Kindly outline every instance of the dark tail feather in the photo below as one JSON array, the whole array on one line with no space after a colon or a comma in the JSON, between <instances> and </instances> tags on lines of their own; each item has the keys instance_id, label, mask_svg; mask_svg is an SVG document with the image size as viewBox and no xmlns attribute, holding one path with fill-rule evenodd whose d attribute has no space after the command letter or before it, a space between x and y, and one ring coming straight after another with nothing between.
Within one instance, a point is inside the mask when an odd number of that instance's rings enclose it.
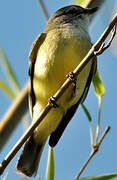
<instances>
[{"instance_id":1,"label":"dark tail feather","mask_svg":"<svg viewBox=\"0 0 117 180\"><path fill-rule=\"evenodd\" d=\"M16 165L16 170L20 173L22 173L27 176L32 177L30 176L35 176L37 172L38 166L40 159L43 149L43 148L45 144L45 142L42 144L37 144L34 140L33 136L31 136L27 141L25 144L24 148Z\"/></svg>"}]
</instances>

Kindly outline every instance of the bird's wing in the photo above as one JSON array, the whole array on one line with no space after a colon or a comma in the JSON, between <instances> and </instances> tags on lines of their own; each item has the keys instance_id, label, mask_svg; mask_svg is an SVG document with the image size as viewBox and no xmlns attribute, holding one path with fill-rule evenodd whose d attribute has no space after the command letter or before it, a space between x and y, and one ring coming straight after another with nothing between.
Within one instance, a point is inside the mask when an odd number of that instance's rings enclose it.
<instances>
[{"instance_id":1,"label":"bird's wing","mask_svg":"<svg viewBox=\"0 0 117 180\"><path fill-rule=\"evenodd\" d=\"M94 57L93 59L92 66L90 71L89 76L87 80L87 82L83 93L82 96L80 103L81 105L83 103L86 98L86 97L88 93L89 89L93 76L96 72L97 68L97 57Z\"/></svg>"},{"instance_id":2,"label":"bird's wing","mask_svg":"<svg viewBox=\"0 0 117 180\"><path fill-rule=\"evenodd\" d=\"M81 97L77 103L69 109L65 115L65 117L64 115L60 123L54 132L52 132L51 136L50 134L49 145L52 147L54 147L58 142L63 133L69 122L73 116L76 111L76 108L77 110L79 104L83 103L87 95L92 79L94 73L95 74L97 67L97 60L95 57L93 60L91 69L89 75L84 91Z\"/></svg>"},{"instance_id":3,"label":"bird's wing","mask_svg":"<svg viewBox=\"0 0 117 180\"><path fill-rule=\"evenodd\" d=\"M35 104L35 96L33 88L33 81L34 71L34 67L37 55L38 50L45 39L46 35L46 33L43 33L39 34L33 43L29 54L29 107L31 115L32 117L33 115L33 108Z\"/></svg>"}]
</instances>

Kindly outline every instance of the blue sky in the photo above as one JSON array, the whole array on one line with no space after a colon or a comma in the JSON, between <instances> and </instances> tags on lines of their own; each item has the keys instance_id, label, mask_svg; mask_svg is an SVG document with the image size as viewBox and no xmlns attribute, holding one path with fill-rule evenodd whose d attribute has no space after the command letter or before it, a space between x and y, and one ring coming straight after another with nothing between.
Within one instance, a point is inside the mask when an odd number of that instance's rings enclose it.
<instances>
[{"instance_id":1,"label":"blue sky","mask_svg":"<svg viewBox=\"0 0 117 180\"><path fill-rule=\"evenodd\" d=\"M37 1L38 0L13 0L9 1L3 0L5 1L0 1L0 43L6 55L7 56L16 76L21 87L23 87L27 81L28 77L28 56L31 44L38 34L43 31L44 26L46 22L41 9ZM117 173L117 139L116 141L117 133L117 117L116 113L117 109L116 103L117 99L117 85L116 81L117 73L117 58L113 52L111 47L98 58L98 68L102 78L105 88L105 93L103 97L101 119L101 133L104 129L108 125L112 126L110 131L104 140L101 146L99 151L90 163L81 176L85 176L108 173ZM55 162L55 180L65 179L69 180L73 179L85 160L86 160L90 152L90 147L89 124L87 119L81 107L80 106L75 115L65 131L58 145L54 148ZM106 1L106 2L95 19L90 32L92 40L92 42L95 42L108 24L112 14L116 1L114 0ZM98 109L97 99L94 94L92 86L85 102L85 104L92 116L93 120L93 128L94 133L97 121ZM23 123L21 122L15 131L10 138L8 142L5 146L0 155L0 161L2 161L5 155L6 155L23 133L22 127ZM71 3L68 1L53 1L51 4L49 0L46 0L45 2L49 15L51 15L59 8L66 5ZM16 174L14 168L19 155L19 151L14 159L10 162L9 166L5 170L4 175L8 170L8 175L7 180L13 179L20 179L20 175ZM39 168L38 173L41 177L41 180L43 180L45 176L46 163L47 159L48 147L48 143L47 143L44 150L41 160ZM0 90L0 116L1 118L11 103L11 102L4 93ZM3 70L0 66L0 76L8 83ZM36 177L30 179L38 179Z\"/></svg>"}]
</instances>

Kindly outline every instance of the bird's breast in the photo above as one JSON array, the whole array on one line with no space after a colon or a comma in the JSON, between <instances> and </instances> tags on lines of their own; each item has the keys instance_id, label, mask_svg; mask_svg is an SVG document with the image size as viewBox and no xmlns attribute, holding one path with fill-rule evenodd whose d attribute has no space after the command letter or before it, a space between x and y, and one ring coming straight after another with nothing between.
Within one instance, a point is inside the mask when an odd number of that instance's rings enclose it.
<instances>
[{"instance_id":1,"label":"bird's breast","mask_svg":"<svg viewBox=\"0 0 117 180\"><path fill-rule=\"evenodd\" d=\"M37 55L35 66L33 84L35 95L38 102L39 103L47 103L48 98L54 94L61 86L65 80L66 79L66 75L71 71L73 71L76 67L82 60L90 48L91 46L90 40L84 35L78 32L74 31L68 32L70 31L53 31L48 33L46 38L45 40L39 49ZM78 92L76 93L77 98L75 97L73 101L73 104L77 102L80 97L85 86L87 80L91 65L91 63L89 63L80 74L77 80L77 88ZM73 92L73 85L71 85L65 93L61 102L64 104L66 101L67 105L69 100L72 96Z\"/></svg>"}]
</instances>

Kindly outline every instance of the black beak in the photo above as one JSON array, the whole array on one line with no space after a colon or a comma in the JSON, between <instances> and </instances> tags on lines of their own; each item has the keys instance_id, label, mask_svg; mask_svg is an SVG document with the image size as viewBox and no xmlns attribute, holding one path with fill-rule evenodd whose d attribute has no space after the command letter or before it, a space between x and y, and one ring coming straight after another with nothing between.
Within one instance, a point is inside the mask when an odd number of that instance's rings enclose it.
<instances>
[{"instance_id":1,"label":"black beak","mask_svg":"<svg viewBox=\"0 0 117 180\"><path fill-rule=\"evenodd\" d=\"M98 7L93 7L95 8L86 8L84 9L84 13L91 15L91 14L95 13L98 9Z\"/></svg>"}]
</instances>

